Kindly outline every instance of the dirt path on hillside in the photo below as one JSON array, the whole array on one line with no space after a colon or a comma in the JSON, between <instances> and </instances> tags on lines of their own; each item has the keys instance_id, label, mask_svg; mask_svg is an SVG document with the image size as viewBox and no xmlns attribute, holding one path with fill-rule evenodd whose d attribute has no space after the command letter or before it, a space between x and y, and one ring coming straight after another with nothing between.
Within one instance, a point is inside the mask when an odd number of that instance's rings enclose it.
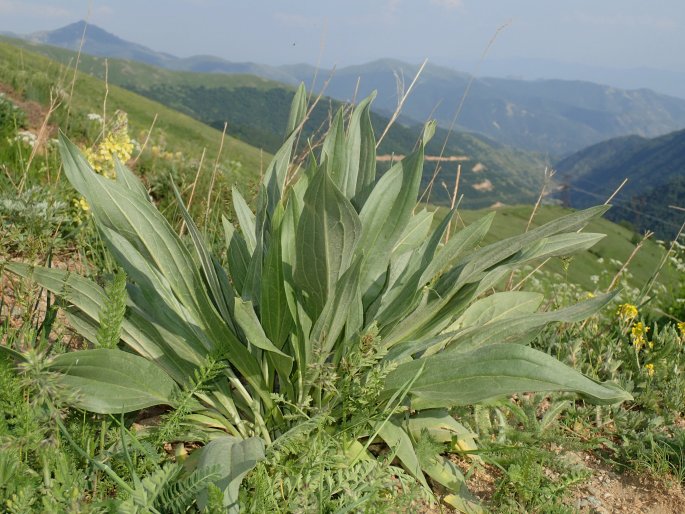
<instances>
[{"instance_id":1,"label":"dirt path on hillside","mask_svg":"<svg viewBox=\"0 0 685 514\"><path fill-rule=\"evenodd\" d=\"M26 101L22 99L18 93L8 86L6 84L0 83L0 93L4 94L8 99L25 113L26 117L27 128L33 132L37 132L41 127L47 115L48 110L36 101Z\"/></svg>"},{"instance_id":2,"label":"dirt path on hillside","mask_svg":"<svg viewBox=\"0 0 685 514\"><path fill-rule=\"evenodd\" d=\"M632 472L624 473L617 473L605 462L588 453L569 452L563 456L593 474L588 479L572 488L565 502L570 507L576 512L583 514L612 514L616 513L635 514L685 514L685 491L682 484L655 479L646 475L640 476ZM468 483L469 489L480 498L486 508L492 499L500 472L496 468L488 466L473 473ZM426 512L440 512L437 510L427 510ZM495 513L497 509L489 511Z\"/></svg>"}]
</instances>

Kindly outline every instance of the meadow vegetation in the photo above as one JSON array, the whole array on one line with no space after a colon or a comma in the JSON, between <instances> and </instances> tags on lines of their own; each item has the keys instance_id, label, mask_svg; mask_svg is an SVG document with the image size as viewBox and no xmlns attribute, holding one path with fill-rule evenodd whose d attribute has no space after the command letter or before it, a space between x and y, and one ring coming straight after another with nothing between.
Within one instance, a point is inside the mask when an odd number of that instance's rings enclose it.
<instances>
[{"instance_id":1,"label":"meadow vegetation","mask_svg":"<svg viewBox=\"0 0 685 514\"><path fill-rule=\"evenodd\" d=\"M418 511L573 512L582 507L573 493L594 474L581 456L589 456L623 473L640 473L681 487L685 479L685 303L685 254L681 240L660 247L649 241L631 258L638 237L602 219L604 205L578 212L542 207L526 229L531 208L510 208L497 213L439 209L417 203L422 184L424 149L435 133L428 123L414 151L383 174L376 172L376 142L367 99L332 116L326 137L316 146L300 135L309 107L304 89L298 89L288 116L284 144L265 160L259 177L253 149L232 141L220 152L221 132L204 132L193 121L112 86L104 99L87 95L96 79L80 76L71 92L67 75L59 84L39 73L27 73L9 52L0 66L0 83L8 86L0 98L1 271L0 339L0 499L7 512L414 512ZM198 148L213 138L214 153L205 155L207 173L198 173ZM479 490L477 478L490 476L489 491ZM150 131L154 111L168 118Z\"/></svg>"}]
</instances>

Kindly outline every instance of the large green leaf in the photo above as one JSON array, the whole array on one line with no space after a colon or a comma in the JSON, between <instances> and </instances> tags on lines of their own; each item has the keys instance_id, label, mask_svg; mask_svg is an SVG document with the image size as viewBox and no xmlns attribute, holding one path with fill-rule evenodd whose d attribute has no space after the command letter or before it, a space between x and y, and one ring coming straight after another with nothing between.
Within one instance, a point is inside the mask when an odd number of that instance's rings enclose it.
<instances>
[{"instance_id":1,"label":"large green leaf","mask_svg":"<svg viewBox=\"0 0 685 514\"><path fill-rule=\"evenodd\" d=\"M363 315L361 300L361 294L359 288L360 273L363 263L363 255L356 259L355 263L344 273L339 282L334 293L329 299L323 309L321 314L314 325L311 332L311 342L319 347L321 351L321 361L326 360L336 341L345 327L348 337L361 328Z\"/></svg>"},{"instance_id":2,"label":"large green leaf","mask_svg":"<svg viewBox=\"0 0 685 514\"><path fill-rule=\"evenodd\" d=\"M179 390L175 382L160 368L148 359L116 349L94 349L67 353L56 356L46 369L60 374L59 383L66 391L65 401L76 407L102 414L113 414L132 411L162 404L174 406Z\"/></svg>"},{"instance_id":3,"label":"large green leaf","mask_svg":"<svg viewBox=\"0 0 685 514\"><path fill-rule=\"evenodd\" d=\"M244 239L235 229L228 219L222 216L222 224L224 231L227 253L228 269L228 273L238 294L242 294L243 285L246 279L248 269L251 256Z\"/></svg>"},{"instance_id":4,"label":"large green leaf","mask_svg":"<svg viewBox=\"0 0 685 514\"><path fill-rule=\"evenodd\" d=\"M232 190L233 205L248 252L251 256L253 254L256 246L256 236L255 216L250 209L242 195L235 186Z\"/></svg>"},{"instance_id":5,"label":"large green leaf","mask_svg":"<svg viewBox=\"0 0 685 514\"><path fill-rule=\"evenodd\" d=\"M340 108L331 122L331 125L322 145L321 154L321 165L325 166L329 177L344 196L345 174L347 170L346 158L347 160L343 114L343 109Z\"/></svg>"},{"instance_id":6,"label":"large green leaf","mask_svg":"<svg viewBox=\"0 0 685 514\"><path fill-rule=\"evenodd\" d=\"M265 351L272 352L289 359L290 357L285 354L270 341L264 332L264 330L254 310L252 303L235 297L234 312L236 321L241 329L244 333L248 343L257 347Z\"/></svg>"},{"instance_id":7,"label":"large green leaf","mask_svg":"<svg viewBox=\"0 0 685 514\"><path fill-rule=\"evenodd\" d=\"M540 306L544 298L541 293L517 291L506 291L494 293L473 303L448 329L449 332L460 328L481 326L488 323L520 314L529 314L535 312Z\"/></svg>"},{"instance_id":8,"label":"large green leaf","mask_svg":"<svg viewBox=\"0 0 685 514\"><path fill-rule=\"evenodd\" d=\"M124 184L112 181L94 173L78 149L61 135L60 146L64 163L65 173L74 187L85 196L92 210L98 227L105 235L109 229L109 237L105 237L111 251L117 255L117 244L112 244L112 234L116 234L121 240L128 243L128 255L137 259L145 269L137 269L130 260L120 263L129 277L137 276L141 281L144 295L154 297L155 292L144 277L149 275L159 278L158 282L166 284L177 304L172 308L194 332L206 334L201 338L210 344L210 350L222 348L228 355L231 363L255 389L268 406L272 403L258 363L227 325L212 302L203 279L189 251L163 215L148 201L142 199L140 194ZM173 302L167 293L170 307ZM186 320L186 313L192 318Z\"/></svg>"},{"instance_id":9,"label":"large green leaf","mask_svg":"<svg viewBox=\"0 0 685 514\"><path fill-rule=\"evenodd\" d=\"M397 278L392 276L392 262L388 282L392 281L392 284L387 291L382 294L380 310L374 316L381 325L388 326L394 321L405 317L416 305L420 298L423 274L433 260L436 252L454 214L454 210L447 214L433 231L429 238L419 247L413 251L405 267Z\"/></svg>"},{"instance_id":10,"label":"large green leaf","mask_svg":"<svg viewBox=\"0 0 685 514\"><path fill-rule=\"evenodd\" d=\"M365 307L373 302L382 289L385 281L383 276L387 269L390 254L404 232L411 218L417 199L423 167L423 142L416 151L391 167L378 181L367 199L359 215L362 225L362 231L359 246L367 256L365 268L362 272L361 286Z\"/></svg>"},{"instance_id":11,"label":"large green leaf","mask_svg":"<svg viewBox=\"0 0 685 514\"><path fill-rule=\"evenodd\" d=\"M202 235L184 204L180 193L173 182L172 184L173 190L180 210L187 227L192 240L196 255L200 263L208 288L210 296L214 305L227 325L235 332L235 328L231 314L231 308L235 293L223 270L217 265L211 255Z\"/></svg>"},{"instance_id":12,"label":"large green leaf","mask_svg":"<svg viewBox=\"0 0 685 514\"><path fill-rule=\"evenodd\" d=\"M316 318L332 295L337 281L350 265L361 230L360 220L354 208L335 186L326 173L325 166L321 168L312 180L304 196L304 204L297 228L296 237L296 265L293 276L305 297L310 315Z\"/></svg>"},{"instance_id":13,"label":"large green leaf","mask_svg":"<svg viewBox=\"0 0 685 514\"><path fill-rule=\"evenodd\" d=\"M269 248L266 255L262 273L260 319L266 334L278 348L282 348L293 326L294 322L288 304L286 279L284 273L284 267L282 247L282 236L283 218L285 214L284 210L279 204L274 217L274 227Z\"/></svg>"},{"instance_id":14,"label":"large green leaf","mask_svg":"<svg viewBox=\"0 0 685 514\"><path fill-rule=\"evenodd\" d=\"M129 305L127 314L123 321L121 338L130 348L140 355L154 361L178 382L183 383L203 361L205 353L203 345L199 342L195 345L191 344L194 336L192 332L182 330L183 325L178 326L165 317L165 328L149 319L150 304L145 300L149 314L143 317L135 305ZM103 289L92 281L73 273L61 269L34 267L19 263L7 263L6 269L20 276L32 279L70 304L79 311L70 314L78 317L76 329L85 329L82 335L89 340L94 340L93 335L97 331L100 310L107 299ZM154 304L156 309L161 306L159 301ZM129 286L129 293L136 290Z\"/></svg>"},{"instance_id":15,"label":"large green leaf","mask_svg":"<svg viewBox=\"0 0 685 514\"><path fill-rule=\"evenodd\" d=\"M346 151L347 155L346 162L347 168L342 181L342 191L351 201L358 211L362 208L375 181L376 175L376 142L370 116L370 106L376 95L375 90L371 95L358 104L353 113L348 127Z\"/></svg>"},{"instance_id":16,"label":"large green leaf","mask_svg":"<svg viewBox=\"0 0 685 514\"><path fill-rule=\"evenodd\" d=\"M116 232L126 239L143 257L167 279L176 297L191 310L196 318L210 325L212 314L218 315L209 301L200 276L187 249L173 229L160 212L148 201L143 200L138 193L132 192L129 187L105 178L93 172L78 149L62 136L60 142L60 146L66 175L74 187L86 198L96 219L97 224Z\"/></svg>"},{"instance_id":17,"label":"large green leaf","mask_svg":"<svg viewBox=\"0 0 685 514\"><path fill-rule=\"evenodd\" d=\"M422 209L411 217L402 235L391 252L395 256L400 256L407 252L414 250L420 246L426 239L430 231L433 221L434 215L434 211L430 211Z\"/></svg>"},{"instance_id":18,"label":"large green leaf","mask_svg":"<svg viewBox=\"0 0 685 514\"><path fill-rule=\"evenodd\" d=\"M441 310L450 304L458 290L452 279L452 289L448 289L440 294L436 294L431 290L422 290L423 300L416 308L396 325L389 327L385 327L384 343L388 348L402 341L424 337L435 334L425 334L423 327L430 323ZM436 253L435 258L422 273L420 284L424 284L426 280L436 280L435 275L443 272L450 264L462 257L474 248L486 235L492 222L493 214L484 217L453 235L447 244ZM464 301L470 300L471 294L464 295ZM458 315L457 311L453 309L453 314ZM468 303L462 306L465 310ZM442 279L442 274L438 280Z\"/></svg>"},{"instance_id":19,"label":"large green leaf","mask_svg":"<svg viewBox=\"0 0 685 514\"><path fill-rule=\"evenodd\" d=\"M581 211L577 211L547 223L528 232L493 243L455 262L456 269L459 270L459 281L463 283L473 279L480 273L498 264L503 263L518 252L527 250L531 246L544 239L565 232L573 232L583 228L591 220L600 216L608 210L609 206L598 206ZM555 253L559 248L554 248Z\"/></svg>"},{"instance_id":20,"label":"large green leaf","mask_svg":"<svg viewBox=\"0 0 685 514\"><path fill-rule=\"evenodd\" d=\"M307 109L307 95L304 83L300 83L297 89L293 99L285 132L285 137L286 139L291 135L294 130L298 128L305 118Z\"/></svg>"},{"instance_id":21,"label":"large green leaf","mask_svg":"<svg viewBox=\"0 0 685 514\"><path fill-rule=\"evenodd\" d=\"M423 454L419 454L419 459L422 470L435 482L439 484L452 494L447 495L442 499L460 512L467 514L480 514L484 512L477 499L468 489L466 485L466 481L460 469L451 461L440 455L428 456Z\"/></svg>"},{"instance_id":22,"label":"large green leaf","mask_svg":"<svg viewBox=\"0 0 685 514\"><path fill-rule=\"evenodd\" d=\"M562 309L539 313L519 313L504 317L500 316L494 318L488 322L469 325L465 323L465 329L456 332L446 344L447 351L468 351L481 346L494 343L515 343L524 344L528 342L547 324L555 322L578 322L595 313L613 299L618 292L614 291L573 305Z\"/></svg>"},{"instance_id":23,"label":"large green leaf","mask_svg":"<svg viewBox=\"0 0 685 514\"><path fill-rule=\"evenodd\" d=\"M447 409L425 409L408 418L407 425L410 434L416 441L425 433L434 441L440 443L449 443L453 450L456 446L459 450L466 451L471 451L477 449L474 439L477 436L452 417Z\"/></svg>"},{"instance_id":24,"label":"large green leaf","mask_svg":"<svg viewBox=\"0 0 685 514\"><path fill-rule=\"evenodd\" d=\"M420 463L412 442L408 434L401 425L401 419L397 417L393 417L383 421L377 429L379 435L396 455L403 465L406 470L418 480L427 490L429 488L422 471Z\"/></svg>"},{"instance_id":25,"label":"large green leaf","mask_svg":"<svg viewBox=\"0 0 685 514\"><path fill-rule=\"evenodd\" d=\"M229 514L239 514L238 494L241 482L247 473L253 469L258 462L264 459L264 442L259 438L254 437L242 440L234 437L226 436L212 440L198 452L197 469L216 469L221 478L214 483L224 492L224 499L223 506ZM197 498L198 507L202 510L206 508L208 501L208 496L205 489Z\"/></svg>"},{"instance_id":26,"label":"large green leaf","mask_svg":"<svg viewBox=\"0 0 685 514\"><path fill-rule=\"evenodd\" d=\"M544 353L525 346L508 344L494 344L466 352L444 352L398 366L386 379L385 394L389 396L404 386L423 367L423 371L413 384L409 394L412 400L412 408L419 410L428 408L449 407L476 403L499 396L523 392L564 391L577 392L595 402L614 403L631 399L629 394L610 384L598 384L552 357Z\"/></svg>"}]
</instances>

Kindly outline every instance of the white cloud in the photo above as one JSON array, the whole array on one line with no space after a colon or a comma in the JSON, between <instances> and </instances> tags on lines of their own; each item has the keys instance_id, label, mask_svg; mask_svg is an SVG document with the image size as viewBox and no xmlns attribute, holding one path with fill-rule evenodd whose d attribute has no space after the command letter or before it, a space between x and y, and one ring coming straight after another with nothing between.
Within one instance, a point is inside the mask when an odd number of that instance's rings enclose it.
<instances>
[{"instance_id":1,"label":"white cloud","mask_svg":"<svg viewBox=\"0 0 685 514\"><path fill-rule=\"evenodd\" d=\"M582 12L578 12L571 16L570 21L586 25L610 27L629 28L636 29L640 28L656 30L672 30L678 27L677 22L673 19L665 17L632 15L620 13L610 16L597 16Z\"/></svg>"},{"instance_id":2,"label":"white cloud","mask_svg":"<svg viewBox=\"0 0 685 514\"><path fill-rule=\"evenodd\" d=\"M316 26L322 22L322 18L318 17L294 13L276 12L274 16L276 20L283 25L298 28L306 28Z\"/></svg>"},{"instance_id":3,"label":"white cloud","mask_svg":"<svg viewBox=\"0 0 685 514\"><path fill-rule=\"evenodd\" d=\"M67 9L52 4L44 3L30 3L14 0L0 0L0 14L11 15L29 15L44 18L63 18L72 16L71 12Z\"/></svg>"},{"instance_id":4,"label":"white cloud","mask_svg":"<svg viewBox=\"0 0 685 514\"><path fill-rule=\"evenodd\" d=\"M451 10L456 9L463 7L463 0L430 0L431 4L447 9Z\"/></svg>"},{"instance_id":5,"label":"white cloud","mask_svg":"<svg viewBox=\"0 0 685 514\"><path fill-rule=\"evenodd\" d=\"M101 17L110 17L113 13L114 15L114 10L111 6L107 5L103 5L98 7L97 7L94 14L95 14Z\"/></svg>"}]
</instances>

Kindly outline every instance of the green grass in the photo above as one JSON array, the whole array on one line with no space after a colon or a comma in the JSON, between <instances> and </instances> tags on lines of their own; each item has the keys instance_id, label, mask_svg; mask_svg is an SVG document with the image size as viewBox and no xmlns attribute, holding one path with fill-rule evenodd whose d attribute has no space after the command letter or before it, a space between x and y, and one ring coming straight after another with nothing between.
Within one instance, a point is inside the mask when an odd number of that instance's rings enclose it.
<instances>
[{"instance_id":1,"label":"green grass","mask_svg":"<svg viewBox=\"0 0 685 514\"><path fill-rule=\"evenodd\" d=\"M546 265L546 269L552 272L561 274L565 282L579 284L588 291L593 291L599 286L607 287L606 278L611 280L632 253L639 236L630 230L606 219L593 220L584 231L606 234L605 238L589 250L575 255L570 262L565 262L560 258L554 258ZM484 242L491 242L512 235L524 232L533 206L522 205L499 208L490 231ZM630 282L632 286L640 288L648 281L664 254L664 249L653 241L647 241L633 259L627 269L632 275ZM542 206L537 212L531 228L545 223L571 211L559 206ZM463 210L460 214L467 226L490 210ZM677 281L678 274L666 266L661 275L661 283L666 284ZM592 277L601 275L601 271L605 271L598 284L593 283Z\"/></svg>"},{"instance_id":2,"label":"green grass","mask_svg":"<svg viewBox=\"0 0 685 514\"><path fill-rule=\"evenodd\" d=\"M672 320L654 319L646 308L639 319L652 328L649 333L654 349L644 348L636 361L630 339L630 325L618 323L612 305L583 325L557 325L547 328L533 345L560 358L594 379L615 381L631 391L636 400L618 407L595 407L564 394L523 396L453 413L479 436L479 453L488 470L498 469L494 495L487 506L494 512L573 512L569 498L574 486L588 478L590 470L565 461L563 451L593 452L622 471L630 470L680 482L685 481L685 434L680 427L685 390L683 342ZM66 352L70 333L54 308L39 311L39 293L25 280L0 298L0 338L11 346L23 348L30 361L18 368L0 355L0 405L5 414L0 423L0 510L15 512L97 512L115 509L127 493L100 465L105 462L125 486L145 495L160 494L179 498L180 512L192 507L192 495L208 477L185 477L175 474L173 461L183 462L186 449L180 444L174 457L163 451L161 442L180 429L188 416L182 407L164 414L158 427L132 436L119 427L121 419L84 413L45 403L44 392L54 386L41 371L44 356ZM246 478L240 502L259 513L279 495L290 495L290 504L276 506L286 511L304 511L326 499L326 509L346 508L346 498L356 498L377 511L415 511L418 493L409 475L391 465L381 469L362 460L356 467L330 470L330 458L338 442L330 438L326 418L297 434ZM3 195L22 204L3 207L15 222L0 243L12 259L48 260L52 250L90 256L91 273L107 285L110 298L117 298L116 278L92 230L79 229L67 206L59 207L69 196L65 181L44 181L41 176L47 169L53 176L59 166L54 154L32 164L30 186L22 196L9 186ZM549 291L556 307L584 299L587 292L604 288L633 250L638 235L604 219L591 222L586 231L608 234L598 245L568 261L555 258L523 288ZM197 121L111 85L107 102L109 113L118 107L128 112L133 131L147 129L156 111L160 114L153 142L163 142L168 150L185 153L182 186L195 176L189 163L207 146L206 171L212 163L221 134ZM43 103L58 77L70 77L58 64L0 43L0 83L11 85L27 99ZM53 119L88 140L82 119L89 112L101 112L105 83L80 74L72 101L70 125L61 106ZM259 151L231 139L223 149L228 173L219 192L227 198L225 186L235 181L248 190L261 166ZM631 262L620 301L635 301L633 289L647 283L664 251L650 240ZM525 231L532 206L513 206L499 209L485 244ZM544 206L536 213L534 227L569 212L558 206ZM123 306L113 308L101 339L114 339ZM0 152L0 164L14 181L22 174L24 161L4 161L6 154ZM171 167L152 167L147 156L138 171L157 174L153 179L163 184ZM661 283L683 283L683 277L667 266L662 274ZM467 225L487 212L462 210L460 215ZM665 296L657 306L678 316L683 312L670 307ZM228 205L228 201L212 205L212 220ZM197 389L213 379L208 365L207 379L195 377ZM123 419L126 430L141 417L128 416ZM47 214L34 208L43 200L49 207ZM646 363L654 363L654 376L646 375ZM236 171L229 161L238 160L244 165ZM172 198L159 199L174 207ZM435 446L427 437L426 447ZM385 455L390 464L394 454Z\"/></svg>"},{"instance_id":3,"label":"green grass","mask_svg":"<svg viewBox=\"0 0 685 514\"><path fill-rule=\"evenodd\" d=\"M78 69L103 80L106 69L108 81L159 102L218 129L228 122L228 133L256 147L273 152L280 146L295 88L284 84L250 75L173 71L137 62L112 59L97 57L81 54ZM444 155L466 157L462 163L461 190L466 192L462 205L472 208L486 207L498 202L509 204L533 202L542 184L546 160L543 156L506 146L478 134L456 131L450 134L443 128L438 128L435 137L427 144L426 155L439 156L446 140ZM389 131L379 148L379 155L406 154L415 146L422 129L419 123L400 120ZM301 143L310 137L315 144L326 129L330 118L345 103L324 97L311 114L302 134ZM457 168L456 161L441 164L442 170L432 189L431 200L436 204L449 205ZM16 46L43 54L58 62L69 63L76 60L75 52L54 47L6 39ZM372 121L378 138L388 122L387 114L371 113ZM435 169L435 162L426 162L422 185L427 186ZM473 186L487 180L491 181L492 189L477 190ZM379 170L387 170L388 162L379 163ZM479 163L482 172L471 171Z\"/></svg>"},{"instance_id":4,"label":"green grass","mask_svg":"<svg viewBox=\"0 0 685 514\"><path fill-rule=\"evenodd\" d=\"M168 148L175 152L181 152L189 159L199 160L205 147L205 172L209 174L217 155L221 139L221 132L165 106L119 87L79 72L71 99L65 98L62 103L71 102L70 124L66 124L66 112L56 119L62 129L69 132L77 117L90 113L102 113L105 95L108 113L119 109L127 111L132 132L137 138L148 131L156 115L153 139L163 140ZM9 86L29 101L35 101L44 106L49 103L49 93L57 84L61 84L62 94L67 96L70 92L73 69L67 69L65 65L34 53L21 50L5 42L0 42L0 83ZM234 171L231 179L246 188L258 177L263 163L270 161L270 155L227 135L224 145L220 162L228 167L231 161L239 161L242 165L239 171Z\"/></svg>"}]
</instances>

